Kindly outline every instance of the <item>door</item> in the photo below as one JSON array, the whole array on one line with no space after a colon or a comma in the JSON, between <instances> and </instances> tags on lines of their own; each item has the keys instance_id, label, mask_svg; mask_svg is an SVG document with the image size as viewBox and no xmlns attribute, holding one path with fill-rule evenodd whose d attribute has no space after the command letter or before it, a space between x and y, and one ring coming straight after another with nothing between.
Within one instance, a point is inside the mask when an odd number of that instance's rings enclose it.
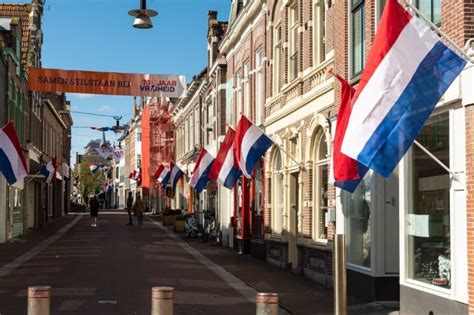
<instances>
[{"instance_id":1,"label":"door","mask_svg":"<svg viewBox=\"0 0 474 315\"><path fill-rule=\"evenodd\" d=\"M388 179L384 181L384 210L383 214L384 218L384 231L385 235L384 239L385 243L384 245L385 249L385 273L390 274L399 274L399 196L398 185L399 181L398 172L398 168L397 168Z\"/></svg>"}]
</instances>

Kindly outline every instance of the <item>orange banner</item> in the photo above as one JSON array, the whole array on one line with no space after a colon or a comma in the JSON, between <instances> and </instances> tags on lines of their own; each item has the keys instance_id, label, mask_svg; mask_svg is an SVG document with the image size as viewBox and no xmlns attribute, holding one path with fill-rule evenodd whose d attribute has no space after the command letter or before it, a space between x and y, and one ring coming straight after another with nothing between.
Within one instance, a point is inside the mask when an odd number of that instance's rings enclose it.
<instances>
[{"instance_id":1,"label":"orange banner","mask_svg":"<svg viewBox=\"0 0 474 315\"><path fill-rule=\"evenodd\" d=\"M184 95L186 88L186 77L174 75L139 74L117 73L65 70L38 68L29 68L29 89L33 91L48 92L64 92L94 94L143 96L180 97Z\"/></svg>"}]
</instances>

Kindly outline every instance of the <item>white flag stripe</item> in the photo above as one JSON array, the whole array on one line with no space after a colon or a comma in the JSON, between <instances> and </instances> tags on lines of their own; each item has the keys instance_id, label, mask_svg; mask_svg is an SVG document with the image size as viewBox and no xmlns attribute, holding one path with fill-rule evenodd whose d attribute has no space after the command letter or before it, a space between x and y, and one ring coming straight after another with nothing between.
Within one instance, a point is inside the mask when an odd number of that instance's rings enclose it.
<instances>
[{"instance_id":1,"label":"white flag stripe","mask_svg":"<svg viewBox=\"0 0 474 315\"><path fill-rule=\"evenodd\" d=\"M27 170L25 169L21 160L17 155L17 151L10 139L4 131L0 128L0 147L3 148L3 151L10 163L14 174L18 181L22 181L23 178L27 176Z\"/></svg>"},{"instance_id":2,"label":"white flag stripe","mask_svg":"<svg viewBox=\"0 0 474 315\"><path fill-rule=\"evenodd\" d=\"M217 179L218 183L222 185L224 184L226 180L234 165L234 154L232 148L230 148L227 153L225 160L222 166Z\"/></svg>"},{"instance_id":3,"label":"white flag stripe","mask_svg":"<svg viewBox=\"0 0 474 315\"><path fill-rule=\"evenodd\" d=\"M247 157L248 157L249 152L252 147L256 142L262 135L262 133L257 127L252 124L246 132L242 140L242 144L241 148L242 148L240 160L241 168L242 171L246 177L250 177L250 174L247 174L246 167L246 160L243 159Z\"/></svg>"}]
</instances>

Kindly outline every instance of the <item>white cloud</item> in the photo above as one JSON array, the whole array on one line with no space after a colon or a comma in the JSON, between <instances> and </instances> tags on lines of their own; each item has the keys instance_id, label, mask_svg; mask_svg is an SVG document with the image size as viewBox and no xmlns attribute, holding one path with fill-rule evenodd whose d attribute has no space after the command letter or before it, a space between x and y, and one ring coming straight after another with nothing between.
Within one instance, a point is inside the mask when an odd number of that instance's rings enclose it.
<instances>
[{"instance_id":1,"label":"white cloud","mask_svg":"<svg viewBox=\"0 0 474 315\"><path fill-rule=\"evenodd\" d=\"M93 94L77 93L68 93L68 95L69 95L76 98L81 99L91 98L96 96L97 95Z\"/></svg>"}]
</instances>

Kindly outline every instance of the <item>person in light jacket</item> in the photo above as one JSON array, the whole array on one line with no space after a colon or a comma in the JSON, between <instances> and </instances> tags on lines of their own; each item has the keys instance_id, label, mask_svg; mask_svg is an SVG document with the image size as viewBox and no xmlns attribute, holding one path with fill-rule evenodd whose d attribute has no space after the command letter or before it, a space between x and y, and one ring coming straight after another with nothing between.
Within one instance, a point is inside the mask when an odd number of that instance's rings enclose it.
<instances>
[{"instance_id":1,"label":"person in light jacket","mask_svg":"<svg viewBox=\"0 0 474 315\"><path fill-rule=\"evenodd\" d=\"M133 207L134 213L137 218L137 223L140 228L143 224L144 206L144 204L142 200L140 195L137 195L135 203Z\"/></svg>"}]
</instances>

